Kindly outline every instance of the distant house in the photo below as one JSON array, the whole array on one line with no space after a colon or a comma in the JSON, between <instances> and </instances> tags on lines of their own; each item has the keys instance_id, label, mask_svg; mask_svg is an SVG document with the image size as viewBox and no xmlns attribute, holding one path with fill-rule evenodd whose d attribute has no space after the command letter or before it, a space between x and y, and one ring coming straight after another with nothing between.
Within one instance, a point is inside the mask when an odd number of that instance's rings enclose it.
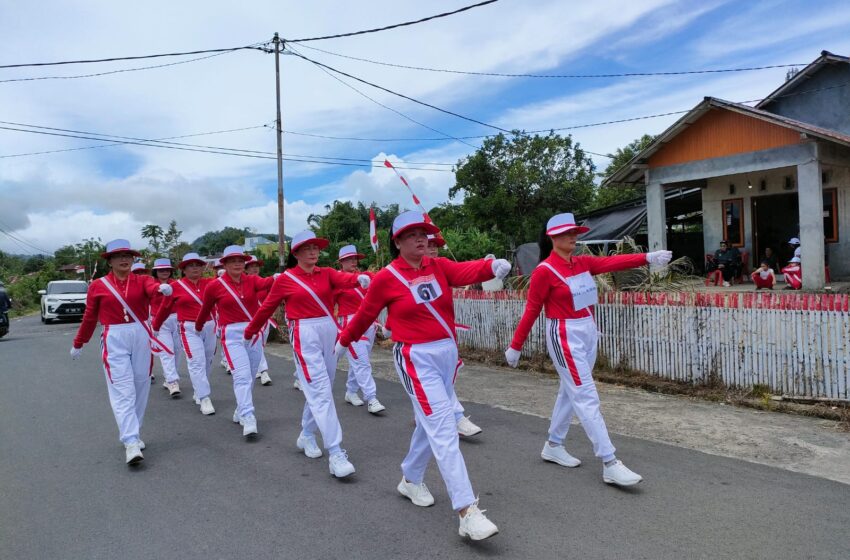
<instances>
[{"instance_id":1,"label":"distant house","mask_svg":"<svg viewBox=\"0 0 850 560\"><path fill-rule=\"evenodd\" d=\"M59 266L58 271L63 274L68 278L72 279L76 279L77 275L81 275L85 273L85 267L81 265L75 264L71 264L67 265Z\"/></svg>"},{"instance_id":2,"label":"distant house","mask_svg":"<svg viewBox=\"0 0 850 560\"><path fill-rule=\"evenodd\" d=\"M700 188L704 253L714 252L722 239L746 253L749 267L755 265L768 246L784 260L789 257L788 239L800 237L802 250L803 286L811 290L824 288L828 262L832 278L850 276L850 98L850 58L825 52L753 107L706 96L704 100L657 137L655 141L605 181L604 185L645 183L648 238L650 251L668 247L670 230L668 191L686 188Z\"/></svg>"},{"instance_id":3,"label":"distant house","mask_svg":"<svg viewBox=\"0 0 850 560\"><path fill-rule=\"evenodd\" d=\"M261 236L256 236L252 237L245 237L244 250L249 251L255 251L259 246L272 244L276 246L278 241L274 241Z\"/></svg>"}]
</instances>

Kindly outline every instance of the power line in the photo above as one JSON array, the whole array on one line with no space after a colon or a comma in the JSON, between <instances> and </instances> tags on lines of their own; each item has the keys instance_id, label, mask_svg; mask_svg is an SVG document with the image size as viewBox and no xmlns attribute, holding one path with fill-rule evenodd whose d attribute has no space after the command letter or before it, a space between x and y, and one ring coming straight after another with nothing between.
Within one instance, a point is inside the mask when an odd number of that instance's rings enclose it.
<instances>
[{"instance_id":1,"label":"power line","mask_svg":"<svg viewBox=\"0 0 850 560\"><path fill-rule=\"evenodd\" d=\"M743 72L803 66L806 64L784 64L748 67L698 70L641 72L594 74L543 74L521 73L506 73L469 71L398 64L341 54L303 44L303 47L341 58L363 62L388 67L421 71L489 77L575 79L665 76Z\"/></svg>"},{"instance_id":2,"label":"power line","mask_svg":"<svg viewBox=\"0 0 850 560\"><path fill-rule=\"evenodd\" d=\"M490 4L494 3L499 0L487 0L452 11L446 12L423 18L417 20L400 23L383 27L332 35L306 38L290 40L284 40L285 43L298 43L354 36L384 31L417 24L453 15Z\"/></svg>"},{"instance_id":3,"label":"power line","mask_svg":"<svg viewBox=\"0 0 850 560\"><path fill-rule=\"evenodd\" d=\"M213 53L224 53L247 49L255 49L260 50L258 46L263 43L261 42L249 45L229 48L210 49L181 52L165 53L134 56L104 58L100 59L75 60L65 61L14 64L6 65L0 65L0 69L65 65L76 64L84 64L133 60L149 59L166 57L183 56Z\"/></svg>"},{"instance_id":4,"label":"power line","mask_svg":"<svg viewBox=\"0 0 850 560\"><path fill-rule=\"evenodd\" d=\"M5 229L12 230L7 224L0 222L0 232L8 236L12 240L17 242L19 246L34 249L40 253L49 254L53 254L29 242L24 239L13 234Z\"/></svg>"},{"instance_id":5,"label":"power line","mask_svg":"<svg viewBox=\"0 0 850 560\"><path fill-rule=\"evenodd\" d=\"M349 88L373 103L398 115L407 120L422 127L442 135L447 139L453 139L473 148L478 147L462 139L441 131L414 119L406 114L380 102L359 89L320 66L316 66L323 72L330 77ZM294 51L290 48L290 52L298 53Z\"/></svg>"},{"instance_id":6,"label":"power line","mask_svg":"<svg viewBox=\"0 0 850 560\"><path fill-rule=\"evenodd\" d=\"M509 133L510 131L506 129L445 109L394 91L384 87L357 77L337 69L311 59L290 49L293 55L338 74L345 76L375 88L424 106L452 116L490 128L503 132Z\"/></svg>"}]
</instances>

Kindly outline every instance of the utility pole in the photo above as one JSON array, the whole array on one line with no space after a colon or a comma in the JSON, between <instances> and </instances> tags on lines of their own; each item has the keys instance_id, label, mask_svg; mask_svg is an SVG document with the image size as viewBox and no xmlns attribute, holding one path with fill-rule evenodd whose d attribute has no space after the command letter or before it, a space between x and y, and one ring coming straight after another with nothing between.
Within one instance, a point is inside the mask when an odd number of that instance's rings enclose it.
<instances>
[{"instance_id":1,"label":"utility pole","mask_svg":"<svg viewBox=\"0 0 850 560\"><path fill-rule=\"evenodd\" d=\"M281 109L280 76L279 58L281 49L281 41L276 31L273 38L275 58L276 84L276 122L277 154L278 215L279 255L279 271L283 272L285 264L285 255L284 210L283 171L282 146L282 126Z\"/></svg>"}]
</instances>

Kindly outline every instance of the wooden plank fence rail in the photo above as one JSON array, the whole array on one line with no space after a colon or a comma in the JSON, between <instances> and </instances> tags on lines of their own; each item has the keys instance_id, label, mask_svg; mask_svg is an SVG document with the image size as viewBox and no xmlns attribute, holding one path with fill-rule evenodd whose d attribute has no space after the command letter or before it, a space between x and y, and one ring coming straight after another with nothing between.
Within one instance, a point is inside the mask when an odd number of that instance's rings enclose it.
<instances>
[{"instance_id":1,"label":"wooden plank fence rail","mask_svg":"<svg viewBox=\"0 0 850 560\"><path fill-rule=\"evenodd\" d=\"M756 293L655 293L609 292L601 295L595 314L601 332L599 353L614 367L621 366L669 379L697 383L720 381L728 386L746 389L761 385L778 394L846 400L850 395L850 296L844 294ZM473 327L470 331L458 331L458 343L471 349L501 351L507 347L525 306L525 293L513 291L490 292L455 290L456 321ZM546 352L542 313L522 350L526 355Z\"/></svg>"}]
</instances>

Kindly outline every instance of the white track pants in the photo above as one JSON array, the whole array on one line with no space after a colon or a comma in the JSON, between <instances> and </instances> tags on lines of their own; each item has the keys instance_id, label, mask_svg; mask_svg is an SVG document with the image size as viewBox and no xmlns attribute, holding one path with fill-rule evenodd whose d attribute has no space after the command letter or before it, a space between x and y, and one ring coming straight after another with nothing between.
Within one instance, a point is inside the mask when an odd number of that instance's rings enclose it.
<instances>
[{"instance_id":1,"label":"white track pants","mask_svg":"<svg viewBox=\"0 0 850 560\"><path fill-rule=\"evenodd\" d=\"M356 360L349 351L347 355L349 365L346 386L346 392L355 393L361 389L364 398L367 402L376 397L376 385L372 373L370 357L376 334L375 324L369 327L360 340L351 344L357 355ZM340 327L344 328L354 315L353 314L342 318Z\"/></svg>"},{"instance_id":2,"label":"white track pants","mask_svg":"<svg viewBox=\"0 0 850 560\"><path fill-rule=\"evenodd\" d=\"M172 354L162 351L156 353L159 358L164 374L165 381L169 383L179 381L178 365L182 363L181 354L181 348L179 326L176 313L172 313L162 324L160 328L158 339L171 350Z\"/></svg>"},{"instance_id":3,"label":"white track pants","mask_svg":"<svg viewBox=\"0 0 850 560\"><path fill-rule=\"evenodd\" d=\"M139 441L140 433L151 385L150 377L153 363L153 357L147 332L141 324L134 323L104 326L101 338L101 352L110 403L119 431L119 437L122 443L126 444Z\"/></svg>"},{"instance_id":4,"label":"white track pants","mask_svg":"<svg viewBox=\"0 0 850 560\"><path fill-rule=\"evenodd\" d=\"M334 404L332 389L336 368L336 360L334 349L337 337L337 326L330 317L290 320L289 326L296 370L306 400L302 416L302 430L305 435L314 436L317 429L321 432L324 447L331 453L337 452L342 440L342 431Z\"/></svg>"},{"instance_id":5,"label":"white track pants","mask_svg":"<svg viewBox=\"0 0 850 560\"><path fill-rule=\"evenodd\" d=\"M453 382L458 363L457 346L450 338L422 344L410 344L396 343L393 348L395 365L403 386L408 394L413 405L416 423L408 453L400 466L406 481L417 484L422 482L431 457L435 458L455 510L459 510L473 503L475 498L464 460L459 448L459 439L454 411L457 400L454 394Z\"/></svg>"},{"instance_id":6,"label":"white track pants","mask_svg":"<svg viewBox=\"0 0 850 560\"><path fill-rule=\"evenodd\" d=\"M270 334L271 325L267 323L266 327L262 331L262 345L260 351L260 360L258 368L258 372L268 371L269 367L265 354L264 349Z\"/></svg>"},{"instance_id":7,"label":"white track pants","mask_svg":"<svg viewBox=\"0 0 850 560\"><path fill-rule=\"evenodd\" d=\"M210 320L204 326L203 330L199 333L195 331L194 321L185 321L179 324L179 331L183 349L187 358L189 375L194 391L194 398L199 399L209 397L211 391L208 378L215 353L216 341L214 322Z\"/></svg>"},{"instance_id":8,"label":"white track pants","mask_svg":"<svg viewBox=\"0 0 850 560\"><path fill-rule=\"evenodd\" d=\"M223 326L221 340L224 357L231 371L234 392L237 405L237 414L242 417L254 415L254 408L252 396L254 377L259 367L261 342L246 341L243 337L247 322L240 322Z\"/></svg>"},{"instance_id":9,"label":"white track pants","mask_svg":"<svg viewBox=\"0 0 850 560\"><path fill-rule=\"evenodd\" d=\"M595 455L606 460L614 455L615 449L610 439L600 408L600 401L592 375L592 371L597 355L598 333L595 321L592 317L582 319L566 320L547 319L547 349L560 378L560 386L553 412L549 432L550 441L561 444L566 437L573 415L577 416L593 446Z\"/></svg>"}]
</instances>

